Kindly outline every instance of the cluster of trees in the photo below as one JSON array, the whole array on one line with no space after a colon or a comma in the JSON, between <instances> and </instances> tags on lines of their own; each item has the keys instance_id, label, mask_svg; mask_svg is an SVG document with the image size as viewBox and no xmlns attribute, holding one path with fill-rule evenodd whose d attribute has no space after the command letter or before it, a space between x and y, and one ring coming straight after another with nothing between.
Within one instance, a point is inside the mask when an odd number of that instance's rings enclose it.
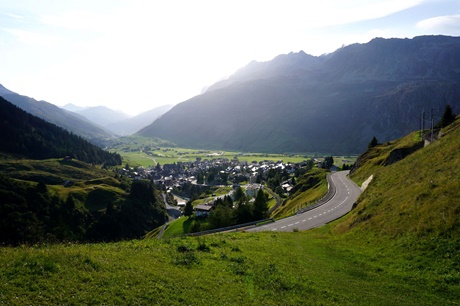
<instances>
[{"instance_id":1,"label":"cluster of trees","mask_svg":"<svg viewBox=\"0 0 460 306\"><path fill-rule=\"evenodd\" d=\"M284 192L280 184L284 181L288 180L290 176L286 170L276 169L269 169L266 173L263 178L267 183L268 188L269 188L275 192L281 196Z\"/></svg>"},{"instance_id":2,"label":"cluster of trees","mask_svg":"<svg viewBox=\"0 0 460 306\"><path fill-rule=\"evenodd\" d=\"M330 169L333 166L334 162L333 156L328 156L324 157L324 160L322 164L322 168L326 169Z\"/></svg>"},{"instance_id":3,"label":"cluster of trees","mask_svg":"<svg viewBox=\"0 0 460 306\"><path fill-rule=\"evenodd\" d=\"M254 201L251 201L250 197L245 196L244 192L239 186L235 192L235 200L233 201L231 197L227 196L217 199L215 204L215 208L212 210L207 218L207 222L203 222L199 218L195 217L189 229L190 232L196 232L224 227L256 221L268 218L268 197L262 189L259 190ZM192 204L193 200L187 202L186 206L184 210L184 215L189 217L193 216L193 208Z\"/></svg>"},{"instance_id":4,"label":"cluster of trees","mask_svg":"<svg viewBox=\"0 0 460 306\"><path fill-rule=\"evenodd\" d=\"M115 199L109 203L105 211L90 211L85 207L85 203L70 194L65 200L60 199L58 195L52 194L44 183L39 183L35 186L25 183L20 183L0 173L0 243L13 244L43 242L72 241L113 241L123 239L139 238L148 231L165 223L167 219L164 203L158 196L157 192L149 182L132 182L129 194Z\"/></svg>"},{"instance_id":5,"label":"cluster of trees","mask_svg":"<svg viewBox=\"0 0 460 306\"><path fill-rule=\"evenodd\" d=\"M61 158L67 156L89 163L102 164L109 166L121 164L122 160L120 155L116 153L110 153L92 144L80 137L44 120L34 116L26 112L0 97L0 131L0 151L6 153L28 158L35 159Z\"/></svg>"}]
</instances>

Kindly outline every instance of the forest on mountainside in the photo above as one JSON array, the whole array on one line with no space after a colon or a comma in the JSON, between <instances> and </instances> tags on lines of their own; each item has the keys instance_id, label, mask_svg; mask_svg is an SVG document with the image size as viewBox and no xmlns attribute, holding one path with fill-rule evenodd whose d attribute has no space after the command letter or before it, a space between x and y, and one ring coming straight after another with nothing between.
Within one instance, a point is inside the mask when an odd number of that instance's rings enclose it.
<instances>
[{"instance_id":1,"label":"forest on mountainside","mask_svg":"<svg viewBox=\"0 0 460 306\"><path fill-rule=\"evenodd\" d=\"M0 131L0 152L13 155L19 157L34 159L43 159L68 157L77 159L86 163L101 164L108 166L120 165L122 161L121 156L117 153L111 153L100 148L92 144L80 137L44 120L34 116L26 112L0 97Z\"/></svg>"}]
</instances>

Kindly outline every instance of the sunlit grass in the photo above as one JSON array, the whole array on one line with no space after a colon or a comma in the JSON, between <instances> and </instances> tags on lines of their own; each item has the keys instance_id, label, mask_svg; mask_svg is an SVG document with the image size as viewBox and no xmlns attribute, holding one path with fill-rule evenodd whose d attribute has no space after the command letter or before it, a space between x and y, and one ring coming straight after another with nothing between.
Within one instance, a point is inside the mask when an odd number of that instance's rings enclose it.
<instances>
[{"instance_id":1,"label":"sunlit grass","mask_svg":"<svg viewBox=\"0 0 460 306\"><path fill-rule=\"evenodd\" d=\"M6 247L1 248L0 301L6 304L20 305L29 304L51 305L62 304L113 304L212 305L298 305L313 304L364 305L407 305L452 304L456 302L456 284L437 279L437 273L426 266L423 270L411 265L409 254L414 258L418 254L404 249L390 241L383 241L379 244L371 244L357 237L344 239L333 238L330 233L331 225L314 231L291 233L232 233L193 238L189 237L161 240L149 240L80 245L70 244L10 248Z\"/></svg>"}]
</instances>

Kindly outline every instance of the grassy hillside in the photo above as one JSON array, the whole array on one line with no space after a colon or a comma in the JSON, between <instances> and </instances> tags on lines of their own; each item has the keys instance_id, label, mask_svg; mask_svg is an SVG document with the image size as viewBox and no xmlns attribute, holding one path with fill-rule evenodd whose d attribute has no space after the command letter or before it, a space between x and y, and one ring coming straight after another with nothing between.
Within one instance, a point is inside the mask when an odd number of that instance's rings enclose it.
<instances>
[{"instance_id":1,"label":"grassy hillside","mask_svg":"<svg viewBox=\"0 0 460 306\"><path fill-rule=\"evenodd\" d=\"M314 168L299 178L291 196L278 208L271 214L271 217L276 218L281 218L293 215L297 211L302 208L312 204L326 194L328 189L327 185L326 174L327 176L326 170L319 168Z\"/></svg>"},{"instance_id":2,"label":"grassy hillside","mask_svg":"<svg viewBox=\"0 0 460 306\"><path fill-rule=\"evenodd\" d=\"M377 158L369 158L360 169L356 171L352 177L359 181L370 174L374 174L373 182L364 193L358 202L357 208L349 219L341 226L351 228L355 231L370 231L378 235L383 235L392 237L413 236L451 239L458 237L460 229L460 221L458 217L460 210L460 160L459 156L460 148L460 128L451 128L459 125L459 118L455 124L444 131L451 130L444 137L398 162L384 167L370 167L369 164L374 164Z\"/></svg>"},{"instance_id":3,"label":"grassy hillside","mask_svg":"<svg viewBox=\"0 0 460 306\"><path fill-rule=\"evenodd\" d=\"M348 241L331 237L329 226L318 230L302 233L248 233L222 234L198 238L180 238L161 241L149 240L102 244L36 246L1 249L0 301L11 305L36 304L45 305L68 304L106 304L117 305L140 304L183 305L331 305L411 305L454 304L458 301L455 290L459 288L440 279L428 269L413 269L411 260L403 258L395 262L391 253L359 240Z\"/></svg>"},{"instance_id":4,"label":"grassy hillside","mask_svg":"<svg viewBox=\"0 0 460 306\"><path fill-rule=\"evenodd\" d=\"M110 171L76 160L57 159L41 160L16 160L3 156L0 161L0 243L15 245L22 243L69 241L112 241L142 237L147 232L164 223L166 219L166 214L163 200L151 184L145 181L133 182L121 177Z\"/></svg>"},{"instance_id":5,"label":"grassy hillside","mask_svg":"<svg viewBox=\"0 0 460 306\"><path fill-rule=\"evenodd\" d=\"M352 177L359 186L379 169L385 166L396 162L411 154L422 147L423 143L419 132L414 132L399 139L387 142L376 146L368 150L359 157L351 171Z\"/></svg>"},{"instance_id":6,"label":"grassy hillside","mask_svg":"<svg viewBox=\"0 0 460 306\"><path fill-rule=\"evenodd\" d=\"M67 180L71 180L78 183L80 181L98 179L114 176L113 172L101 169L99 166L93 166L86 163L75 160L53 159L42 160L20 159L0 159L0 172L10 177L22 180L39 182L40 181L50 185L60 185Z\"/></svg>"},{"instance_id":7,"label":"grassy hillside","mask_svg":"<svg viewBox=\"0 0 460 306\"><path fill-rule=\"evenodd\" d=\"M224 305L457 305L460 298L460 229L458 217L460 210L460 159L460 128L450 128L448 133L438 141L396 162L378 164L377 160L387 160L391 153L385 151L385 145L374 148L375 152L384 150L386 159L376 153L372 158L362 158L355 179L366 178L373 174L375 178L360 198L355 209L348 215L332 223L312 231L287 233L232 233L193 238L189 237L162 240L148 239L115 243L42 245L0 248L0 303L16 305L31 304L51 305L60 304L113 304ZM386 145L395 148L404 147L403 143L415 139L413 135Z\"/></svg>"}]
</instances>

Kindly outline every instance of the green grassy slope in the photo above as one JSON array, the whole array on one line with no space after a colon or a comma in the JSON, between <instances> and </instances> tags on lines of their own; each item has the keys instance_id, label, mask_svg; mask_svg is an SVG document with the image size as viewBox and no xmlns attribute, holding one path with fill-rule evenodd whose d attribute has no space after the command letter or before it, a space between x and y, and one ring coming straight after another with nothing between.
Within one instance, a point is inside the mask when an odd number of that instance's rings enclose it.
<instances>
[{"instance_id":1,"label":"green grassy slope","mask_svg":"<svg viewBox=\"0 0 460 306\"><path fill-rule=\"evenodd\" d=\"M185 238L162 241L153 240L131 241L110 244L58 245L43 247L2 248L0 259L2 270L0 277L0 301L10 304L22 305L30 303L44 305L67 304L98 304L125 305L130 304L199 305L402 305L454 304L456 298L452 293L435 290L436 282L427 283L418 275L413 275L408 271L392 269L386 266L388 260L368 251L363 252L364 245L350 246L332 238L326 228L314 232L296 233L222 234L199 238Z\"/></svg>"},{"instance_id":2,"label":"green grassy slope","mask_svg":"<svg viewBox=\"0 0 460 306\"><path fill-rule=\"evenodd\" d=\"M326 170L319 168L314 168L299 178L291 196L279 207L271 214L271 217L276 218L281 218L293 215L297 211L302 208L312 204L326 194L328 189L327 190Z\"/></svg>"},{"instance_id":3,"label":"green grassy slope","mask_svg":"<svg viewBox=\"0 0 460 306\"><path fill-rule=\"evenodd\" d=\"M414 132L406 136L396 140L387 142L370 149L361 155L355 163L355 167L351 171L353 179L359 186L379 169L384 166L395 162L399 159L401 159L422 147L422 141L419 132Z\"/></svg>"},{"instance_id":4,"label":"green grassy slope","mask_svg":"<svg viewBox=\"0 0 460 306\"><path fill-rule=\"evenodd\" d=\"M460 129L456 128L439 140L395 163L388 166L371 168L366 164L373 164L376 159L369 159L361 169L356 171L353 178L359 181L370 174L374 174L373 182L364 193L358 202L357 207L345 224L351 228L362 231L370 231L377 234L392 237L407 236L428 237L457 237L460 232L460 221L458 217L460 210Z\"/></svg>"},{"instance_id":5,"label":"green grassy slope","mask_svg":"<svg viewBox=\"0 0 460 306\"><path fill-rule=\"evenodd\" d=\"M113 203L126 194L126 189L128 185L114 178L113 172L75 160L54 159L40 160L34 160L0 159L0 172L10 177L22 182L28 182L32 185L37 184L34 182L44 182L52 193L58 195L61 200L65 201L70 194L78 201L85 204L86 208L91 211L100 210L104 210L109 203ZM72 181L73 185L69 187L64 187L63 184L66 180Z\"/></svg>"}]
</instances>

